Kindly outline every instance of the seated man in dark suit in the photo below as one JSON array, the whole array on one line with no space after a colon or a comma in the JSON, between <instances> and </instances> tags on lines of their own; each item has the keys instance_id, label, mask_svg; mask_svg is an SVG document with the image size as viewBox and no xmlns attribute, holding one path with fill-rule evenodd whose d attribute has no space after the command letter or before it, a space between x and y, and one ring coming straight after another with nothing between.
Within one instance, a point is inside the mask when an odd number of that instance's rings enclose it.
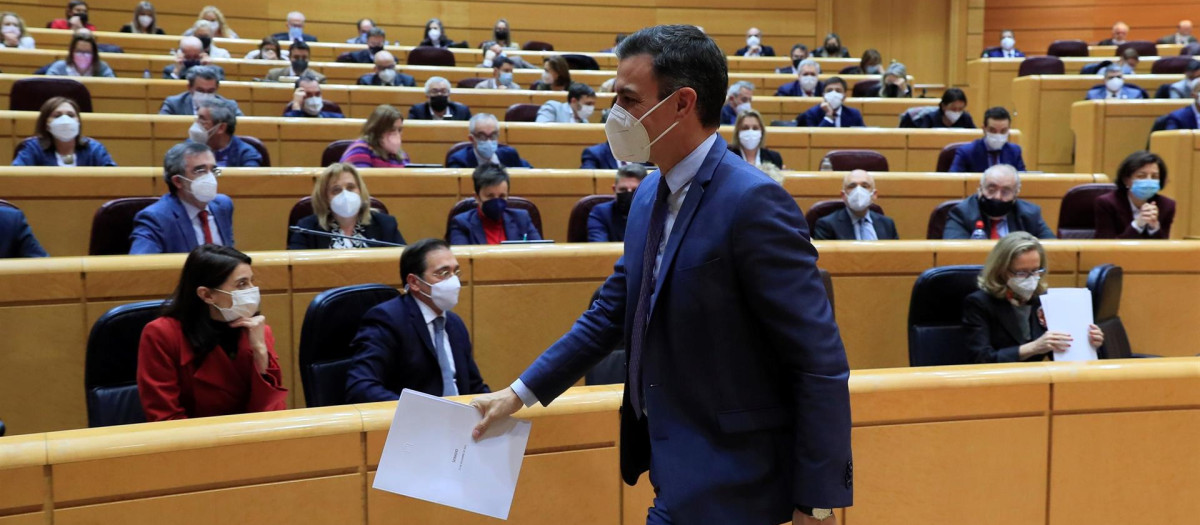
<instances>
[{"instance_id":1,"label":"seated man in dark suit","mask_svg":"<svg viewBox=\"0 0 1200 525\"><path fill-rule=\"evenodd\" d=\"M396 71L396 58L389 52L382 50L374 54L374 72L361 76L357 81L357 85L400 87L412 87L416 85L413 76Z\"/></svg>"},{"instance_id":2,"label":"seated man in dark suit","mask_svg":"<svg viewBox=\"0 0 1200 525\"><path fill-rule=\"evenodd\" d=\"M1135 86L1125 84L1122 67L1116 64L1108 66L1104 69L1105 83L1089 89L1085 96L1085 100L1120 99L1141 99L1146 98L1144 91Z\"/></svg>"},{"instance_id":3,"label":"seated man in dark suit","mask_svg":"<svg viewBox=\"0 0 1200 525\"><path fill-rule=\"evenodd\" d=\"M1112 28L1112 34L1111 38L1105 39L1099 42L1098 45L1105 46L1118 46L1128 41L1129 26L1126 23L1118 21Z\"/></svg>"},{"instance_id":4,"label":"seated man in dark suit","mask_svg":"<svg viewBox=\"0 0 1200 525\"><path fill-rule=\"evenodd\" d=\"M581 169L606 169L604 170L619 169L621 163L614 157L609 142L605 141L598 144L585 148L582 153L581 158Z\"/></svg>"},{"instance_id":5,"label":"seated man in dark suit","mask_svg":"<svg viewBox=\"0 0 1200 525\"><path fill-rule=\"evenodd\" d=\"M737 56L760 57L771 57L775 56L774 50L771 46L761 45L762 31L755 27L751 27L747 32L746 37L746 46L737 50L735 53Z\"/></svg>"},{"instance_id":6,"label":"seated man in dark suit","mask_svg":"<svg viewBox=\"0 0 1200 525\"><path fill-rule=\"evenodd\" d=\"M1200 62L1194 59L1188 61L1184 71L1184 78L1171 84L1166 89L1166 97L1162 98L1181 99L1192 98L1192 85L1197 82L1195 79L1200 77Z\"/></svg>"},{"instance_id":7,"label":"seated man in dark suit","mask_svg":"<svg viewBox=\"0 0 1200 525\"><path fill-rule=\"evenodd\" d=\"M251 145L235 135L237 124L237 116L233 107L227 100L213 99L201 103L196 119L189 131L189 140L196 143L207 144L213 151L218 167L261 167L263 159L261 153Z\"/></svg>"},{"instance_id":8,"label":"seated man in dark suit","mask_svg":"<svg viewBox=\"0 0 1200 525\"><path fill-rule=\"evenodd\" d=\"M751 109L751 105L754 91L754 85L747 81L737 81L728 88L726 104L722 107L720 124L725 125L731 125L735 123L738 115L743 112Z\"/></svg>"},{"instance_id":9,"label":"seated man in dark suit","mask_svg":"<svg viewBox=\"0 0 1200 525\"><path fill-rule=\"evenodd\" d=\"M1015 48L1015 40L1013 31L1004 29L1001 33L1001 44L999 48L986 50L983 55L983 58L1022 58L1026 56L1025 54Z\"/></svg>"},{"instance_id":10,"label":"seated man in dark suit","mask_svg":"<svg viewBox=\"0 0 1200 525\"><path fill-rule=\"evenodd\" d=\"M861 169L852 171L845 176L841 196L847 206L818 220L813 227L813 240L857 240L862 241L885 240L895 240L899 239L893 220L881 214L870 210L870 206L878 198L873 176L866 171Z\"/></svg>"},{"instance_id":11,"label":"seated man in dark suit","mask_svg":"<svg viewBox=\"0 0 1200 525\"><path fill-rule=\"evenodd\" d=\"M346 403L358 403L396 400L405 388L436 396L449 396L486 393L491 391L483 380L474 359L469 333L462 319L451 311L458 303L460 266L448 244L440 239L423 239L405 248L400 259L400 272L406 293L374 307L366 313L351 344L355 357L347 372Z\"/></svg>"},{"instance_id":12,"label":"seated man in dark suit","mask_svg":"<svg viewBox=\"0 0 1200 525\"><path fill-rule=\"evenodd\" d=\"M1019 173L1011 166L1004 163L989 168L982 174L978 191L950 210L943 234L943 239L970 239L978 229L984 238L999 239L1013 231L1024 231L1042 239L1054 239L1054 235L1043 219L1040 206L1018 199L1021 186Z\"/></svg>"},{"instance_id":13,"label":"seated man in dark suit","mask_svg":"<svg viewBox=\"0 0 1200 525\"><path fill-rule=\"evenodd\" d=\"M344 118L343 113L324 109L325 103L321 97L322 89L319 80L314 76L306 72L295 81L295 90L292 102L288 105L283 114L284 117L327 118Z\"/></svg>"},{"instance_id":14,"label":"seated man in dark suit","mask_svg":"<svg viewBox=\"0 0 1200 525\"><path fill-rule=\"evenodd\" d=\"M367 32L367 48L348 53L345 57L338 61L353 63L369 64L375 62L375 56L378 52L382 51L386 42L386 35L384 30L378 27L375 27Z\"/></svg>"},{"instance_id":15,"label":"seated man in dark suit","mask_svg":"<svg viewBox=\"0 0 1200 525\"><path fill-rule=\"evenodd\" d=\"M243 115L236 102L222 97L218 93L220 82L219 72L212 66L197 66L190 69L187 74L188 90L182 93L168 97L164 101L158 114L171 115L194 115L201 102L210 99L218 99L230 102L233 106L238 117Z\"/></svg>"},{"instance_id":16,"label":"seated man in dark suit","mask_svg":"<svg viewBox=\"0 0 1200 525\"><path fill-rule=\"evenodd\" d=\"M1020 146L1010 143L1008 139L1011 123L1011 116L1004 107L993 107L986 111L984 117L984 127L985 137L958 148L950 168L949 172L965 172L980 173L992 166L1006 164L1014 167L1018 171L1026 171Z\"/></svg>"},{"instance_id":17,"label":"seated man in dark suit","mask_svg":"<svg viewBox=\"0 0 1200 525\"><path fill-rule=\"evenodd\" d=\"M1200 80L1192 86L1190 91L1193 102L1185 107L1174 110L1166 116L1164 124L1164 129L1169 130L1181 130L1200 129L1200 102L1197 98L1200 94Z\"/></svg>"},{"instance_id":18,"label":"seated man in dark suit","mask_svg":"<svg viewBox=\"0 0 1200 525\"><path fill-rule=\"evenodd\" d=\"M797 126L808 127L866 127L860 111L853 108L847 107L843 103L848 91L846 82L839 77L831 77L824 85L823 102L796 117Z\"/></svg>"},{"instance_id":19,"label":"seated man in dark suit","mask_svg":"<svg viewBox=\"0 0 1200 525\"><path fill-rule=\"evenodd\" d=\"M646 170L641 164L628 164L618 169L613 189L615 196L615 200L597 205L590 211L587 222L588 242L623 242L627 218L634 193L647 174Z\"/></svg>"},{"instance_id":20,"label":"seated man in dark suit","mask_svg":"<svg viewBox=\"0 0 1200 525\"><path fill-rule=\"evenodd\" d=\"M410 108L408 118L414 120L449 120L466 121L471 118L471 112L468 106L450 100L451 86L448 80L439 76L435 76L428 79L424 85L427 102L419 103Z\"/></svg>"},{"instance_id":21,"label":"seated man in dark suit","mask_svg":"<svg viewBox=\"0 0 1200 525\"><path fill-rule=\"evenodd\" d=\"M1192 34L1193 28L1193 23L1189 20L1181 20L1178 24L1176 32L1158 39L1157 44L1167 44L1186 45L1197 42L1197 38Z\"/></svg>"},{"instance_id":22,"label":"seated man in dark suit","mask_svg":"<svg viewBox=\"0 0 1200 525\"><path fill-rule=\"evenodd\" d=\"M22 211L4 206L0 206L0 258L21 258L44 257L48 256L34 235Z\"/></svg>"},{"instance_id":23,"label":"seated man in dark suit","mask_svg":"<svg viewBox=\"0 0 1200 525\"><path fill-rule=\"evenodd\" d=\"M472 168L489 162L511 168L532 167L529 163L520 157L518 151L508 145L498 145L499 133L498 121L493 115L486 113L480 113L470 118L468 128L471 147L461 149L452 154L447 160L446 167L451 168Z\"/></svg>"},{"instance_id":24,"label":"seated man in dark suit","mask_svg":"<svg viewBox=\"0 0 1200 525\"><path fill-rule=\"evenodd\" d=\"M139 212L134 219L130 254L187 253L203 243L234 247L232 224L233 205L229 196L217 194L217 182L220 172L211 149L205 144L186 142L174 146L166 153L164 161L164 180L169 190L160 200Z\"/></svg>"},{"instance_id":25,"label":"seated man in dark suit","mask_svg":"<svg viewBox=\"0 0 1200 525\"><path fill-rule=\"evenodd\" d=\"M783 85L778 88L774 96L802 96L815 97L820 96L824 91L824 84L818 79L822 69L816 60L810 58L800 61L796 67L797 80Z\"/></svg>"},{"instance_id":26,"label":"seated man in dark suit","mask_svg":"<svg viewBox=\"0 0 1200 525\"><path fill-rule=\"evenodd\" d=\"M781 68L776 68L775 72L781 74L795 74L800 62L809 57L808 47L801 43L797 43L792 48L790 54L792 64L793 65Z\"/></svg>"},{"instance_id":27,"label":"seated man in dark suit","mask_svg":"<svg viewBox=\"0 0 1200 525\"><path fill-rule=\"evenodd\" d=\"M473 174L475 192L476 208L456 215L452 218L448 234L449 241L453 245L486 244L498 244L507 240L516 241L541 240L540 234L532 222L530 214L524 210L508 208L507 203L509 195L509 177L503 166L489 163L485 163L476 168Z\"/></svg>"},{"instance_id":28,"label":"seated man in dark suit","mask_svg":"<svg viewBox=\"0 0 1200 525\"><path fill-rule=\"evenodd\" d=\"M287 14L287 31L271 35L274 39L281 42L286 41L295 41L299 40L307 42L318 42L317 38L311 35L304 33L305 17L302 12L293 11Z\"/></svg>"}]
</instances>

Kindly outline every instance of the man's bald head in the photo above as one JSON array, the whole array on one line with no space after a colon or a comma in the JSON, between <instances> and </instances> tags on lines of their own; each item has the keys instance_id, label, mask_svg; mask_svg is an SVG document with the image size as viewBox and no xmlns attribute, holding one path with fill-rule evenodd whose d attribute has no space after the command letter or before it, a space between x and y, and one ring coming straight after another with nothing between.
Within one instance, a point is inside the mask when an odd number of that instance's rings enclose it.
<instances>
[{"instance_id":1,"label":"man's bald head","mask_svg":"<svg viewBox=\"0 0 1200 525\"><path fill-rule=\"evenodd\" d=\"M875 182L873 176L865 170L857 169L845 174L843 181L843 189L846 191L852 190L854 187L861 186L869 190L875 190Z\"/></svg>"},{"instance_id":2,"label":"man's bald head","mask_svg":"<svg viewBox=\"0 0 1200 525\"><path fill-rule=\"evenodd\" d=\"M396 67L396 59L389 51L378 51L374 57L374 63L377 69L377 70L390 69Z\"/></svg>"},{"instance_id":3,"label":"man's bald head","mask_svg":"<svg viewBox=\"0 0 1200 525\"><path fill-rule=\"evenodd\" d=\"M188 36L182 38L179 45L180 50L186 53L199 53L203 52L203 44L200 39L194 36Z\"/></svg>"}]
</instances>

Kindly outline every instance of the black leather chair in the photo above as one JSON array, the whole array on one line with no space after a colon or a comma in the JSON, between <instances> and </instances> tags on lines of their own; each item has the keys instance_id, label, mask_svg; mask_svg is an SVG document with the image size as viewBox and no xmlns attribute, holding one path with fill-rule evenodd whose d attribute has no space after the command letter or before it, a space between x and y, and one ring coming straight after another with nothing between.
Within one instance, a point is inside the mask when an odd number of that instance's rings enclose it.
<instances>
[{"instance_id":1,"label":"black leather chair","mask_svg":"<svg viewBox=\"0 0 1200 525\"><path fill-rule=\"evenodd\" d=\"M528 41L522 46L522 50L529 51L554 51L554 46L549 43L541 41Z\"/></svg>"},{"instance_id":2,"label":"black leather chair","mask_svg":"<svg viewBox=\"0 0 1200 525\"><path fill-rule=\"evenodd\" d=\"M17 111L39 111L44 103L51 98L61 96L73 99L79 107L81 112L92 112L93 108L89 90L85 85L73 79L58 77L47 77L43 78L24 78L15 81L11 87L10 100L10 110Z\"/></svg>"},{"instance_id":3,"label":"black leather chair","mask_svg":"<svg viewBox=\"0 0 1200 525\"><path fill-rule=\"evenodd\" d=\"M529 213L532 223L544 240L545 236L539 211L535 204L525 198L510 196L507 205L508 208L525 210ZM455 204L450 211L447 217L445 239L449 242L450 229L454 216L477 207L476 201L474 197L468 197Z\"/></svg>"},{"instance_id":4,"label":"black leather chair","mask_svg":"<svg viewBox=\"0 0 1200 525\"><path fill-rule=\"evenodd\" d=\"M447 49L425 46L427 47L418 47L409 51L407 59L407 64L411 66L429 66L456 67L456 62L454 53Z\"/></svg>"},{"instance_id":5,"label":"black leather chair","mask_svg":"<svg viewBox=\"0 0 1200 525\"><path fill-rule=\"evenodd\" d=\"M474 88L478 84L488 80L488 78L478 77L462 78L456 83L456 87L461 88Z\"/></svg>"},{"instance_id":6,"label":"black leather chair","mask_svg":"<svg viewBox=\"0 0 1200 525\"><path fill-rule=\"evenodd\" d=\"M1172 57L1162 57L1152 63L1151 74L1183 74L1188 64L1194 59L1188 56L1176 56Z\"/></svg>"},{"instance_id":7,"label":"black leather chair","mask_svg":"<svg viewBox=\"0 0 1200 525\"><path fill-rule=\"evenodd\" d=\"M251 146L261 155L262 159L261 167L270 167L271 164L269 152L260 139L252 136L242 135L238 135L239 138Z\"/></svg>"},{"instance_id":8,"label":"black leather chair","mask_svg":"<svg viewBox=\"0 0 1200 525\"><path fill-rule=\"evenodd\" d=\"M857 98L866 98L879 97L879 92L881 84L881 81L876 79L858 81L852 88L852 97Z\"/></svg>"},{"instance_id":9,"label":"black leather chair","mask_svg":"<svg viewBox=\"0 0 1200 525\"><path fill-rule=\"evenodd\" d=\"M589 214L594 207L600 204L613 201L616 196L609 194L607 195L589 195L582 198L573 205L569 217L568 223L567 242L587 242L588 238L588 231L587 224Z\"/></svg>"},{"instance_id":10,"label":"black leather chair","mask_svg":"<svg viewBox=\"0 0 1200 525\"><path fill-rule=\"evenodd\" d=\"M851 171L857 169L862 169L871 172L885 172L889 171L887 158L878 152L871 150L835 150L828 152L824 157L830 161L833 171Z\"/></svg>"},{"instance_id":11,"label":"black leather chair","mask_svg":"<svg viewBox=\"0 0 1200 525\"><path fill-rule=\"evenodd\" d=\"M939 204L931 213L929 221L927 225L927 239L932 240L939 240L943 239L944 230L950 210L961 202L961 200L950 200Z\"/></svg>"},{"instance_id":12,"label":"black leather chair","mask_svg":"<svg viewBox=\"0 0 1200 525\"><path fill-rule=\"evenodd\" d=\"M1140 57L1157 56L1158 52L1155 42L1139 40L1129 41L1122 44L1118 45L1115 52L1115 56L1122 57L1126 49L1132 48L1135 49Z\"/></svg>"},{"instance_id":13,"label":"black leather chair","mask_svg":"<svg viewBox=\"0 0 1200 525\"><path fill-rule=\"evenodd\" d=\"M982 269L981 265L962 265L931 268L923 272L916 280L910 300L908 320L909 354L910 366L935 366L973 363L973 359L966 348L965 335L962 326L962 302L966 296L978 289L977 278Z\"/></svg>"},{"instance_id":14,"label":"black leather chair","mask_svg":"<svg viewBox=\"0 0 1200 525\"><path fill-rule=\"evenodd\" d=\"M339 161L344 153L355 140L343 139L341 140L336 140L328 144L322 155L322 166L328 166Z\"/></svg>"},{"instance_id":15,"label":"black leather chair","mask_svg":"<svg viewBox=\"0 0 1200 525\"><path fill-rule=\"evenodd\" d=\"M1056 40L1050 44L1046 54L1051 56L1064 57L1085 57L1089 56L1089 48L1087 42L1080 40Z\"/></svg>"},{"instance_id":16,"label":"black leather chair","mask_svg":"<svg viewBox=\"0 0 1200 525\"><path fill-rule=\"evenodd\" d=\"M601 70L598 63L592 56L577 54L563 54L562 57L567 63L570 70Z\"/></svg>"},{"instance_id":17,"label":"black leather chair","mask_svg":"<svg viewBox=\"0 0 1200 525\"><path fill-rule=\"evenodd\" d=\"M536 122L537 116L541 105L533 104L519 104L511 104L506 111L504 119L507 122Z\"/></svg>"},{"instance_id":18,"label":"black leather chair","mask_svg":"<svg viewBox=\"0 0 1200 525\"><path fill-rule=\"evenodd\" d=\"M346 374L352 362L353 354L350 344L357 332L360 319L372 308L399 295L399 291L393 287L381 284L361 284L330 289L318 295L308 306L302 325L299 346L299 362L306 406L313 407L345 404Z\"/></svg>"},{"instance_id":19,"label":"black leather chair","mask_svg":"<svg viewBox=\"0 0 1200 525\"><path fill-rule=\"evenodd\" d=\"M111 309L99 318L93 326L88 339L85 360L85 390L89 427L97 427L138 423L146 421L138 393L137 381L137 365L138 351L142 330L150 322L157 318L164 302L160 300L127 304Z\"/></svg>"},{"instance_id":20,"label":"black leather chair","mask_svg":"<svg viewBox=\"0 0 1200 525\"><path fill-rule=\"evenodd\" d=\"M1118 314L1121 297L1123 278L1122 267L1111 264L1104 264L1095 267L1088 273L1087 288L1092 292L1094 322L1104 334L1105 343L1099 350L1100 359L1118 359L1136 357L1154 357L1149 355L1134 354L1122 321Z\"/></svg>"},{"instance_id":21,"label":"black leather chair","mask_svg":"<svg viewBox=\"0 0 1200 525\"><path fill-rule=\"evenodd\" d=\"M130 252L131 244L130 236L132 232L134 220L137 213L158 201L156 197L127 197L113 200L105 203L95 213L93 219L89 245L89 255L125 255Z\"/></svg>"},{"instance_id":22,"label":"black leather chair","mask_svg":"<svg viewBox=\"0 0 1200 525\"><path fill-rule=\"evenodd\" d=\"M1065 73L1065 66L1063 62L1060 58L1051 56L1036 56L1027 58L1021 62L1019 67L1018 76L1042 75L1061 75Z\"/></svg>"},{"instance_id":23,"label":"black leather chair","mask_svg":"<svg viewBox=\"0 0 1200 525\"><path fill-rule=\"evenodd\" d=\"M970 144L970 142L959 142L946 145L939 154L936 169L937 172L948 173L956 155L958 148Z\"/></svg>"},{"instance_id":24,"label":"black leather chair","mask_svg":"<svg viewBox=\"0 0 1200 525\"><path fill-rule=\"evenodd\" d=\"M1076 186L1068 190L1062 198L1057 229L1057 237L1061 239L1095 239L1094 204L1096 198L1115 189L1115 185L1110 183L1090 183Z\"/></svg>"}]
</instances>

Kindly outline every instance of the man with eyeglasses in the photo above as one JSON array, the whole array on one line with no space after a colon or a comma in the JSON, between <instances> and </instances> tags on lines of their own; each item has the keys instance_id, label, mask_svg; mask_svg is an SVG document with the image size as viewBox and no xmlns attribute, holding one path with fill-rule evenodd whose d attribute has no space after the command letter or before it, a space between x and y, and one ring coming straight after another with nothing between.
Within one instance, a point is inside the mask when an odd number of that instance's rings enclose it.
<instances>
[{"instance_id":1,"label":"man with eyeglasses","mask_svg":"<svg viewBox=\"0 0 1200 525\"><path fill-rule=\"evenodd\" d=\"M943 239L970 239L976 230L981 230L987 239L1000 239L1014 231L1025 231L1041 239L1052 239L1056 237L1043 219L1040 207L1032 203L1018 199L1021 186L1019 173L1012 165L998 164L983 172L977 193L965 199L950 210L943 234Z\"/></svg>"},{"instance_id":2,"label":"man with eyeglasses","mask_svg":"<svg viewBox=\"0 0 1200 525\"><path fill-rule=\"evenodd\" d=\"M160 200L139 212L134 218L130 254L187 253L202 244L213 244L234 247L234 240L232 226L233 205L229 196L217 194L217 180L220 174L213 151L204 143L186 142L173 146L167 153L164 160L164 180L169 190Z\"/></svg>"},{"instance_id":3,"label":"man with eyeglasses","mask_svg":"<svg viewBox=\"0 0 1200 525\"><path fill-rule=\"evenodd\" d=\"M466 121L470 119L472 115L468 106L450 100L451 86L448 80L442 77L435 76L428 79L424 85L427 102L419 103L410 108L408 119L413 120L449 120Z\"/></svg>"},{"instance_id":4,"label":"man with eyeglasses","mask_svg":"<svg viewBox=\"0 0 1200 525\"><path fill-rule=\"evenodd\" d=\"M468 128L471 147L463 148L449 155L446 161L446 168L474 168L482 164L490 163L504 166L510 168L528 168L532 167L526 160L522 159L516 149L506 145L500 145L498 141L500 136L499 124L495 116L487 113L483 113L473 116L469 121Z\"/></svg>"},{"instance_id":5,"label":"man with eyeglasses","mask_svg":"<svg viewBox=\"0 0 1200 525\"><path fill-rule=\"evenodd\" d=\"M436 396L448 396L487 393L491 390L483 380L474 359L469 334L462 319L451 311L458 302L461 268L449 245L442 239L428 238L407 246L400 257L400 271L405 293L373 308L363 317L351 346L355 356L347 373L346 402L355 403L396 400L405 388Z\"/></svg>"}]
</instances>

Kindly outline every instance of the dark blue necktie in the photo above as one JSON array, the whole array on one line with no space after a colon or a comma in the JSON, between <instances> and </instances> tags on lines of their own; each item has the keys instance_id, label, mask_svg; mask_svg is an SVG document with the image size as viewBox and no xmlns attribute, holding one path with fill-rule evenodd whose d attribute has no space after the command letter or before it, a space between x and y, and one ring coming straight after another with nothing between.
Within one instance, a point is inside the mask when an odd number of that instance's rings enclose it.
<instances>
[{"instance_id":1,"label":"dark blue necktie","mask_svg":"<svg viewBox=\"0 0 1200 525\"><path fill-rule=\"evenodd\" d=\"M642 417L641 361L645 343L647 323L650 315L650 299L655 287L655 264L664 232L667 213L667 198L670 193L665 176L661 176L657 191L643 252L642 275L632 329L629 362L629 383L631 403L637 419Z\"/></svg>"}]
</instances>

